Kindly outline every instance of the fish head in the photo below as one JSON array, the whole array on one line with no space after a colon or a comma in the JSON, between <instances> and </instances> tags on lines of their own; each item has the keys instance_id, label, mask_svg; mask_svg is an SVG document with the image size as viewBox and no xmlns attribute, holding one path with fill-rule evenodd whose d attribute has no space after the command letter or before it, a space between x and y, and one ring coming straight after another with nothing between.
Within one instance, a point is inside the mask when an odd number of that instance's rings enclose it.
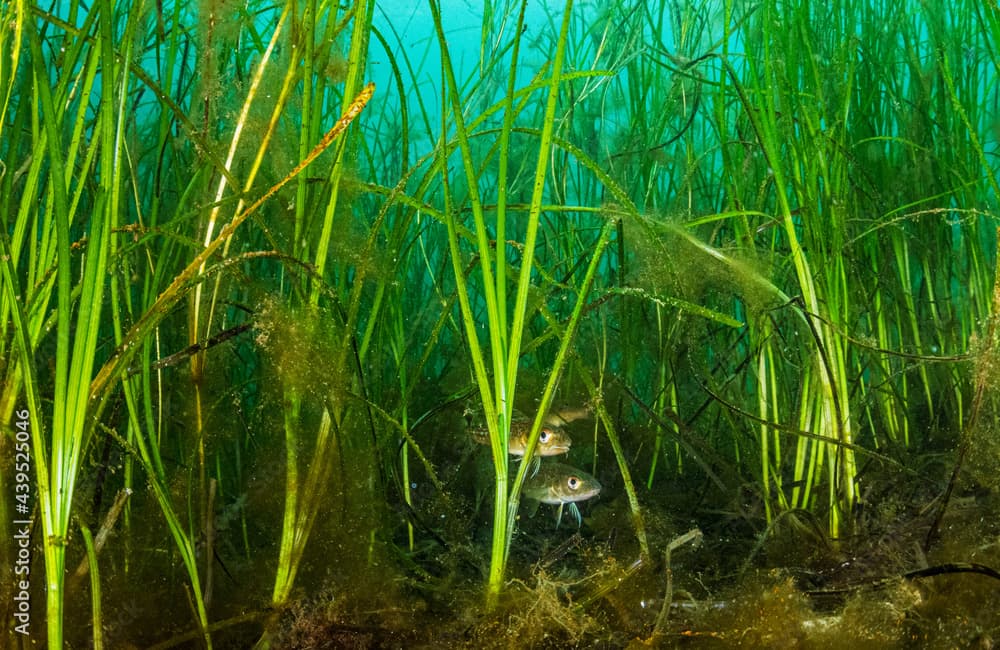
<instances>
[{"instance_id":1,"label":"fish head","mask_svg":"<svg viewBox=\"0 0 1000 650\"><path fill-rule=\"evenodd\" d=\"M598 495L602 488L597 479L587 473L567 465L556 463L543 463L537 474L527 481L524 493L527 497L548 504L562 504L583 501Z\"/></svg>"},{"instance_id":2,"label":"fish head","mask_svg":"<svg viewBox=\"0 0 1000 650\"><path fill-rule=\"evenodd\" d=\"M561 476L549 486L553 497L557 498L559 502L563 503L583 501L598 495L602 488L596 478L584 472L577 470Z\"/></svg>"},{"instance_id":3,"label":"fish head","mask_svg":"<svg viewBox=\"0 0 1000 650\"><path fill-rule=\"evenodd\" d=\"M562 428L546 425L541 429L536 447L535 454L539 456L552 456L567 453L571 445L571 440L568 434Z\"/></svg>"}]
</instances>

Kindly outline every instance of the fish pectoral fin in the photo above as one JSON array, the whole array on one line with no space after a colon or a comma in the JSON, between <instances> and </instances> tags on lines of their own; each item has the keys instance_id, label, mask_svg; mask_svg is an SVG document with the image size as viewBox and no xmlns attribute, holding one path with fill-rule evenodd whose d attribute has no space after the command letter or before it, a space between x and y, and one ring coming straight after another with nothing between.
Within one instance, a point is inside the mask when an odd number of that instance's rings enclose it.
<instances>
[{"instance_id":1,"label":"fish pectoral fin","mask_svg":"<svg viewBox=\"0 0 1000 650\"><path fill-rule=\"evenodd\" d=\"M582 517L578 507L576 503L570 502L568 508L569 514L576 522L578 528L582 527Z\"/></svg>"},{"instance_id":2,"label":"fish pectoral fin","mask_svg":"<svg viewBox=\"0 0 1000 650\"><path fill-rule=\"evenodd\" d=\"M556 517L556 528L558 528L561 522L561 519L565 503L560 502L557 510Z\"/></svg>"},{"instance_id":3,"label":"fish pectoral fin","mask_svg":"<svg viewBox=\"0 0 1000 650\"><path fill-rule=\"evenodd\" d=\"M527 471L528 473L528 478L533 478L537 473L540 467L541 460L539 456L535 456L528 462L530 463Z\"/></svg>"},{"instance_id":4,"label":"fish pectoral fin","mask_svg":"<svg viewBox=\"0 0 1000 650\"><path fill-rule=\"evenodd\" d=\"M529 518L534 517L537 512L539 507L540 501L533 499L526 499L525 506L526 511Z\"/></svg>"}]
</instances>

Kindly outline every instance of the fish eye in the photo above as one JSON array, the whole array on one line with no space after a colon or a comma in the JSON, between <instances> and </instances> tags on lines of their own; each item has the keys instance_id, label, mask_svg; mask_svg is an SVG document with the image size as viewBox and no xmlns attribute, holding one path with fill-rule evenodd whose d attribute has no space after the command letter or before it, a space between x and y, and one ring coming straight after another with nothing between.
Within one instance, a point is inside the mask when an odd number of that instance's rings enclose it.
<instances>
[{"instance_id":1,"label":"fish eye","mask_svg":"<svg viewBox=\"0 0 1000 650\"><path fill-rule=\"evenodd\" d=\"M579 488L581 482L579 478L575 476L570 476L567 481L567 484L570 489L575 490Z\"/></svg>"},{"instance_id":2,"label":"fish eye","mask_svg":"<svg viewBox=\"0 0 1000 650\"><path fill-rule=\"evenodd\" d=\"M547 443L549 441L550 435L549 431L545 430L542 430L540 435L539 437L539 441L543 443Z\"/></svg>"}]
</instances>

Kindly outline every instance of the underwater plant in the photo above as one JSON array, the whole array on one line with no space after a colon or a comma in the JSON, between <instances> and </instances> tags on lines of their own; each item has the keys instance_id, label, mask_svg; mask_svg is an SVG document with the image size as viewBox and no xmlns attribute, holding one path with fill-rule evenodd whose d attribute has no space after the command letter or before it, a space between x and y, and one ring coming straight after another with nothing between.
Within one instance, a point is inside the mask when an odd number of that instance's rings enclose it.
<instances>
[{"instance_id":1,"label":"underwater plant","mask_svg":"<svg viewBox=\"0 0 1000 650\"><path fill-rule=\"evenodd\" d=\"M355 645L483 645L512 630L543 645L695 639L827 639L805 624L823 598L866 625L858 640L932 639L939 619L957 646L1000 633L985 616L962 617L915 591L932 579L990 610L993 596L961 580L996 580L992 494L1000 458L996 437L998 127L1000 13L995 2L640 1L427 3L348 2L34 3L13 0L0 6L0 495L0 610L12 645L291 647L317 640ZM593 416L552 424L557 404L570 402ZM524 512L536 500L554 506L556 522ZM703 548L670 555L682 542L699 538ZM472 427L461 409L482 415Z\"/></svg>"}]
</instances>

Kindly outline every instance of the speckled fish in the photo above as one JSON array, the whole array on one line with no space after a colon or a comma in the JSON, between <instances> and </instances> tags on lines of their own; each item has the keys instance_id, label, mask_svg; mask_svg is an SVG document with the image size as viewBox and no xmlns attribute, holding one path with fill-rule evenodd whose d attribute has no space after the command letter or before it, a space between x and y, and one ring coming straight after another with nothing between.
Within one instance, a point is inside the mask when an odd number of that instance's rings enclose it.
<instances>
[{"instance_id":1,"label":"speckled fish","mask_svg":"<svg viewBox=\"0 0 1000 650\"><path fill-rule=\"evenodd\" d=\"M550 456L567 453L571 445L571 440L568 434L560 427L546 424L542 427L534 454L536 456ZM531 420L515 418L511 423L508 451L509 455L524 456L532 424ZM490 444L488 429L484 427L472 427L470 432L474 440L481 444Z\"/></svg>"},{"instance_id":2,"label":"speckled fish","mask_svg":"<svg viewBox=\"0 0 1000 650\"><path fill-rule=\"evenodd\" d=\"M552 462L542 464L535 475L526 480L522 492L525 498L548 504L559 505L557 516L557 528L560 523L563 509L568 504L568 512L580 527L582 519L576 502L587 500L599 494L602 488L597 479L585 472L561 463Z\"/></svg>"}]
</instances>

